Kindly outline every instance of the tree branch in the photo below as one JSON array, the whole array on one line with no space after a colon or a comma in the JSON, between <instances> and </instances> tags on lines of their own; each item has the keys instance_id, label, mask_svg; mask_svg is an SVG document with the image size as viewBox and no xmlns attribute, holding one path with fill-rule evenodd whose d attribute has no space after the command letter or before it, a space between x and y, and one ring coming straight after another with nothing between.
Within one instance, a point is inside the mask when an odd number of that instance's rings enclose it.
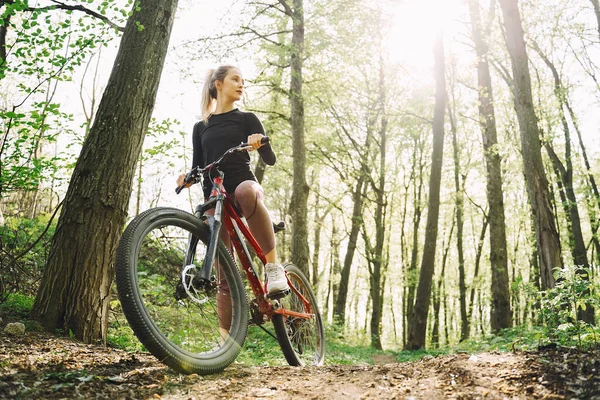
<instances>
[{"instance_id":1,"label":"tree branch","mask_svg":"<svg viewBox=\"0 0 600 400\"><path fill-rule=\"evenodd\" d=\"M125 28L121 27L114 23L107 17L87 8L80 5L68 5L60 2L56 0L50 0L57 5L54 6L40 7L41 8L29 7L24 10L27 11L48 11L56 9L66 10L71 11L79 11L94 17L103 21L120 32L124 32Z\"/></svg>"}]
</instances>

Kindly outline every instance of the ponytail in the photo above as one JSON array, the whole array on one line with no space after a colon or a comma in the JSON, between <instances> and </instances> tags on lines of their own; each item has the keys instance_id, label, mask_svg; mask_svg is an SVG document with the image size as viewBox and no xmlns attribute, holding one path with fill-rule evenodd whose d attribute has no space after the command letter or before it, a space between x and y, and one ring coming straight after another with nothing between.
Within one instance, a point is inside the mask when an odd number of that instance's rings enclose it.
<instances>
[{"instance_id":1,"label":"ponytail","mask_svg":"<svg viewBox=\"0 0 600 400\"><path fill-rule=\"evenodd\" d=\"M215 103L212 101L217 99L217 92L215 84L217 80L223 82L230 69L237 68L226 64L215 69L211 69L207 72L201 96L201 113L203 122L207 123L214 110L213 104Z\"/></svg>"}]
</instances>

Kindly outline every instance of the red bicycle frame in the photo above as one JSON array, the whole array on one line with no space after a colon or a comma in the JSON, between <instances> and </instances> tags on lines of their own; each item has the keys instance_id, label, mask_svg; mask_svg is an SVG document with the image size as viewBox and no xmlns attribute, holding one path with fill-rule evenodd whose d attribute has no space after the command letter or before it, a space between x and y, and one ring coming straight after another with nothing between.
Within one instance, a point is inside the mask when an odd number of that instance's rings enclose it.
<instances>
[{"instance_id":1,"label":"red bicycle frame","mask_svg":"<svg viewBox=\"0 0 600 400\"><path fill-rule=\"evenodd\" d=\"M252 262L250 253L243 239L245 238L263 264L266 264L266 258L264 253L235 208L231 199L223 187L223 179L220 175L213 179L213 187L210 198L222 196L223 207L221 215L222 222L225 226L248 279L255 298L257 299L259 312L270 317L274 313L297 318L309 319L314 317L309 303L306 299L288 279L288 283L290 288L302 301L307 311L306 313L300 313L279 307L277 302L275 307L271 302L267 300L266 284L262 284L260 279L257 274ZM213 234L211 240L218 239L218 234Z\"/></svg>"}]
</instances>

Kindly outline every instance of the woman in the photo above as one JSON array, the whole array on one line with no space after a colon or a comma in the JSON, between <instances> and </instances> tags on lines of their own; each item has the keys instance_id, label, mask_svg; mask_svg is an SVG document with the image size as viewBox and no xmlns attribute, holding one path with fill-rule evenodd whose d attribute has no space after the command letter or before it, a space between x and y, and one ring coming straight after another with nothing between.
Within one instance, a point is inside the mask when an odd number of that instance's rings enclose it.
<instances>
[{"instance_id":1,"label":"woman","mask_svg":"<svg viewBox=\"0 0 600 400\"><path fill-rule=\"evenodd\" d=\"M240 111L234 103L242 98L244 86L244 80L238 68L226 65L209 71L206 77L201 99L202 121L195 124L193 131L193 167L202 167L214 161L228 149L246 141L252 149L257 151L266 164L274 165L276 157L269 143L261 146L261 140L265 135L264 129L258 118L252 113ZM248 226L264 253L267 261L265 268L267 279L267 291L271 295L280 293L288 289L287 280L283 269L278 262L273 227L269 213L263 202L264 192L250 168L250 157L247 151L233 153L221 166L224 173L224 187L246 219ZM205 174L203 181L204 197L209 198L212 185L210 178ZM185 174L178 176L177 185L182 186Z\"/></svg>"}]
</instances>

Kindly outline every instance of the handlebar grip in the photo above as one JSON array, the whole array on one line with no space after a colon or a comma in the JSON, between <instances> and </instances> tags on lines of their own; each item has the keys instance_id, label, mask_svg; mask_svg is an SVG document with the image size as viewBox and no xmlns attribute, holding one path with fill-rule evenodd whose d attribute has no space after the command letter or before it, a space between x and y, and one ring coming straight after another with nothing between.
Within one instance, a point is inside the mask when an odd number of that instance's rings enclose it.
<instances>
[{"instance_id":1,"label":"handlebar grip","mask_svg":"<svg viewBox=\"0 0 600 400\"><path fill-rule=\"evenodd\" d=\"M270 138L268 136L264 136L261 140L261 144L263 144L263 145L268 143L270 142Z\"/></svg>"},{"instance_id":2,"label":"handlebar grip","mask_svg":"<svg viewBox=\"0 0 600 400\"><path fill-rule=\"evenodd\" d=\"M178 194L184 189L185 185L185 184L181 186L178 186L175 190L176 194Z\"/></svg>"}]
</instances>

